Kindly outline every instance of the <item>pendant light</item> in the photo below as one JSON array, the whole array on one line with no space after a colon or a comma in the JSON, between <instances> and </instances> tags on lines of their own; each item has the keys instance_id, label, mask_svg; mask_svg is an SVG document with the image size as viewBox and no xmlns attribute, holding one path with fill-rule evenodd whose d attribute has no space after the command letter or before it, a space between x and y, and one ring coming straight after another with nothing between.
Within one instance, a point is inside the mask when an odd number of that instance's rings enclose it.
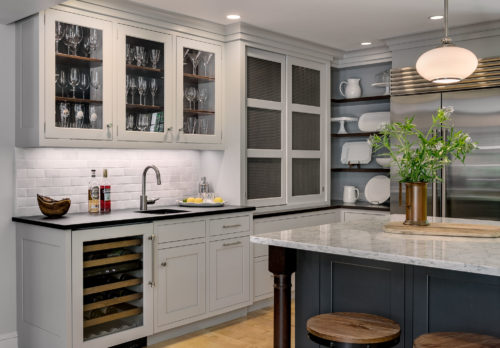
<instances>
[{"instance_id":1,"label":"pendant light","mask_svg":"<svg viewBox=\"0 0 500 348\"><path fill-rule=\"evenodd\" d=\"M447 84L459 82L472 74L478 66L478 60L475 54L469 50L454 45L448 35L448 0L444 0L444 23L445 35L442 41L441 47L429 50L421 55L417 60L416 67L417 72L425 79L433 82L437 84Z\"/></svg>"}]
</instances>

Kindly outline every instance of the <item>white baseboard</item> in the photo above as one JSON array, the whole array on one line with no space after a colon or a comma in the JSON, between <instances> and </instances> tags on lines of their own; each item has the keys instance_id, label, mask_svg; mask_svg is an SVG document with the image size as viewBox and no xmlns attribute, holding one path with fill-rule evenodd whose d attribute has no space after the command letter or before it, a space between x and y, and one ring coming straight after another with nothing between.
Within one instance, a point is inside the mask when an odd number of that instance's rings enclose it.
<instances>
[{"instance_id":1,"label":"white baseboard","mask_svg":"<svg viewBox=\"0 0 500 348\"><path fill-rule=\"evenodd\" d=\"M10 333L0 334L0 348L18 348L17 336L17 332L12 332Z\"/></svg>"}]
</instances>

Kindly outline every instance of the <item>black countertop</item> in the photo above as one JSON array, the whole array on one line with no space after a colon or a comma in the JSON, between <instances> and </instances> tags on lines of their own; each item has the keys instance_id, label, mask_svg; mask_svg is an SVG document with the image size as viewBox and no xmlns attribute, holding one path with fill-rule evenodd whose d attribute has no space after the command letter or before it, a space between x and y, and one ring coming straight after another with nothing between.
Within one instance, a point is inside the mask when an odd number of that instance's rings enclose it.
<instances>
[{"instance_id":1,"label":"black countertop","mask_svg":"<svg viewBox=\"0 0 500 348\"><path fill-rule=\"evenodd\" d=\"M152 211L159 209L175 209L183 212L166 214L154 214L138 212L136 209L115 210L108 214L92 215L85 213L80 213L68 214L60 218L48 218L42 215L37 216L19 217L13 217L12 221L23 223L53 228L57 229L74 230L103 227L118 225L140 223L145 223L160 220L186 218L202 216L253 211L256 207L242 206L229 206L208 208L206 207L198 207L160 206L148 209Z\"/></svg>"}]
</instances>

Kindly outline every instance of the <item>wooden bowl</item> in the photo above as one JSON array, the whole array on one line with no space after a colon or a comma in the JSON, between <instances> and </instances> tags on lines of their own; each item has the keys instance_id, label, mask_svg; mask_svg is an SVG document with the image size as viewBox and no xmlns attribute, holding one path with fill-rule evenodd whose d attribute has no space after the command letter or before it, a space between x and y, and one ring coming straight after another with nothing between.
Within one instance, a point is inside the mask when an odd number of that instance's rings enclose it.
<instances>
[{"instance_id":1,"label":"wooden bowl","mask_svg":"<svg viewBox=\"0 0 500 348\"><path fill-rule=\"evenodd\" d=\"M71 201L68 197L58 201L53 199L49 197L43 196L37 194L37 198L38 204L40 209L43 214L50 218L57 218L62 216L67 213L71 205Z\"/></svg>"}]
</instances>

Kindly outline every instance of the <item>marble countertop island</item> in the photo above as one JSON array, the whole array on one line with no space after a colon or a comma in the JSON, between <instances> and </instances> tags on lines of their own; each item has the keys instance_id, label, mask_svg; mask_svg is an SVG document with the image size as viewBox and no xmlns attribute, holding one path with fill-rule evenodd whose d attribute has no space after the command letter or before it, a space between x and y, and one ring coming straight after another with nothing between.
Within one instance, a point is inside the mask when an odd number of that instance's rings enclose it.
<instances>
[{"instance_id":1,"label":"marble countertop island","mask_svg":"<svg viewBox=\"0 0 500 348\"><path fill-rule=\"evenodd\" d=\"M473 238L408 235L387 233L383 232L384 221L373 220L355 223L336 223L281 231L251 236L251 242L256 243L309 251L347 256L391 262L495 276L500 276L500 238ZM498 226L499 222L485 222L474 220L467 220L468 223L478 223ZM448 219L442 222L457 222L464 223L463 219Z\"/></svg>"}]
</instances>

